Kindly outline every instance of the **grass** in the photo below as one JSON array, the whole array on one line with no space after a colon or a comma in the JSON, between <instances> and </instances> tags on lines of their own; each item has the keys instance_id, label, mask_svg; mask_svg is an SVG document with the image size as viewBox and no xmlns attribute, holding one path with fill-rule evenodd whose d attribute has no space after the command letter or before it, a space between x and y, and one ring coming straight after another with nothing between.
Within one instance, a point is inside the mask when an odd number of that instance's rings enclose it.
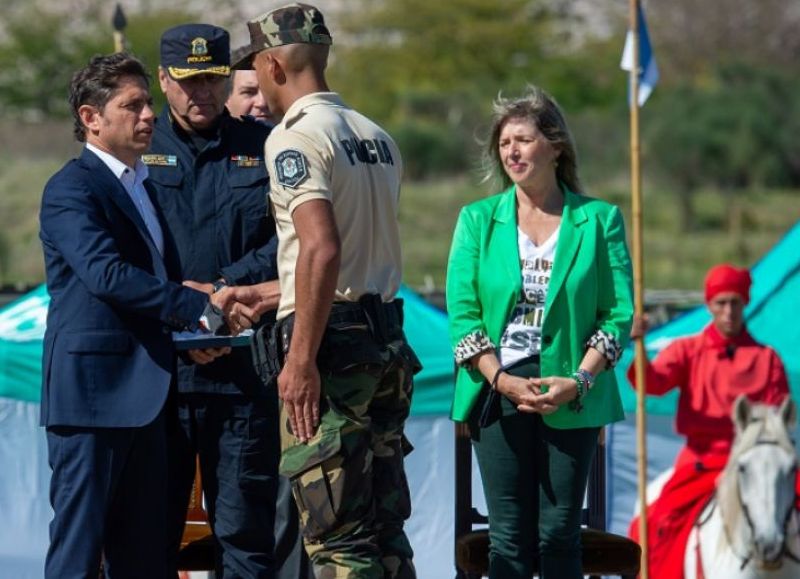
<instances>
[{"instance_id":1,"label":"grass","mask_svg":"<svg viewBox=\"0 0 800 579\"><path fill-rule=\"evenodd\" d=\"M736 199L739 227L728 227L731 199L713 191L702 191L693 196L698 229L689 233L682 231L683 215L674 193L651 186L646 180L644 192L644 232L645 286L650 289L698 289L708 268L718 262L729 261L739 265L752 265L800 219L799 190L775 190L742 194ZM44 280L41 250L38 238L38 210L42 190L48 178L68 159L80 151L71 138L69 122L50 123L44 128L0 121L0 155L5 161L0 167L0 284L34 284ZM404 183L401 199L400 221L405 283L416 288L442 288L445 282L446 264L454 225L461 207L490 193L490 189L467 176ZM612 175L606 187L588 184L589 193L617 204L623 209L630 239L631 227L629 196L624 175Z\"/></svg>"},{"instance_id":2,"label":"grass","mask_svg":"<svg viewBox=\"0 0 800 579\"><path fill-rule=\"evenodd\" d=\"M734 202L716 192L704 191L694 196L693 203L701 229L685 233L680 226L682 219L677 203L668 201L673 197L667 192L646 197L644 203L645 218L644 235L645 286L655 289L700 289L706 270L713 265L725 261L741 266L751 266L779 240L800 218L800 206L797 202L797 191L773 191L741 196ZM729 212L732 202L740 212L739 225L729 226Z\"/></svg>"},{"instance_id":3,"label":"grass","mask_svg":"<svg viewBox=\"0 0 800 579\"><path fill-rule=\"evenodd\" d=\"M484 195L484 187L475 185L465 178L454 178L445 180L405 183L401 195L400 222L405 282L413 287L442 288L445 281L446 265L453 230L461 207L468 202L478 199Z\"/></svg>"},{"instance_id":4,"label":"grass","mask_svg":"<svg viewBox=\"0 0 800 579\"><path fill-rule=\"evenodd\" d=\"M0 168L0 280L3 284L20 283L37 283L44 280L41 247L38 237L38 213L42 191L47 179L63 164L57 159L24 159L18 160L7 166Z\"/></svg>"}]
</instances>

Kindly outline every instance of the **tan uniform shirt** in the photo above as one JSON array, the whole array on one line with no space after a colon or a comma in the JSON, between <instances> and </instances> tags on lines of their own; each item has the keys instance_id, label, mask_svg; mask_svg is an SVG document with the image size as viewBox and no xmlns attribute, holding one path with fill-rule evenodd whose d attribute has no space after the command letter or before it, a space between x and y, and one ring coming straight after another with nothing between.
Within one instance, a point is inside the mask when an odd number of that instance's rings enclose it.
<instances>
[{"instance_id":1,"label":"tan uniform shirt","mask_svg":"<svg viewBox=\"0 0 800 579\"><path fill-rule=\"evenodd\" d=\"M364 293L380 293L384 302L391 301L399 288L401 277L401 257L397 219L402 163L398 148L389 135L373 122L344 104L336 93L314 93L300 98L289 108L280 124L274 128L265 145L265 156L271 183L270 199L279 237L278 257L281 297L277 316L280 320L295 310L295 268L299 250L299 242L292 220L292 213L301 204L314 199L325 199L331 202L341 242L341 263L335 294L335 301L357 301Z\"/></svg>"}]
</instances>

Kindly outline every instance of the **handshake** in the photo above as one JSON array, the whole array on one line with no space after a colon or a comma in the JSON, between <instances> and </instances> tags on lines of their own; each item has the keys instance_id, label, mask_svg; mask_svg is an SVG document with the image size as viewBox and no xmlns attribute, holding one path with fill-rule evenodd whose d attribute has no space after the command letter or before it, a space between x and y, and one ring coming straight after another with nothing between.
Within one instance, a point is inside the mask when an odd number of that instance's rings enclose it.
<instances>
[{"instance_id":1,"label":"handshake","mask_svg":"<svg viewBox=\"0 0 800 579\"><path fill-rule=\"evenodd\" d=\"M279 281L275 280L249 286L226 286L215 292L211 283L201 283L187 280L182 283L188 287L209 294L210 303L222 313L224 321L233 336L251 327L260 320L261 315L268 311L277 309L280 296ZM208 348L200 350L189 350L189 355L196 363L205 364L220 356L230 353L230 348Z\"/></svg>"}]
</instances>

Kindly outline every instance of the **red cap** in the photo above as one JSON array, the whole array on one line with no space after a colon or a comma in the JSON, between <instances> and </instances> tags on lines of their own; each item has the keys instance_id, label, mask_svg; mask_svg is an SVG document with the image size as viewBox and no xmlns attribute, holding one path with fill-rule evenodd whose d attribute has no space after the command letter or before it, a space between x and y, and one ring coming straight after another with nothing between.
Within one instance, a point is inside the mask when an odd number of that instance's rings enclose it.
<instances>
[{"instance_id":1,"label":"red cap","mask_svg":"<svg viewBox=\"0 0 800 579\"><path fill-rule=\"evenodd\" d=\"M706 303L710 302L717 294L724 292L733 292L739 294L747 304L750 298L749 292L752 281L748 269L739 269L727 264L721 264L710 269L706 276L705 283L705 299Z\"/></svg>"}]
</instances>

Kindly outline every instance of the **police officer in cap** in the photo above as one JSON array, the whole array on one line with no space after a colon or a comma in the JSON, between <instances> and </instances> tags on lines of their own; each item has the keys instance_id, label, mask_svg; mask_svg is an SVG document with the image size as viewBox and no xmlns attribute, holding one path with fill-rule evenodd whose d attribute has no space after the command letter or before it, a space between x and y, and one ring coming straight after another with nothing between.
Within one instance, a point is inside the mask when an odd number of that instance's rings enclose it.
<instances>
[{"instance_id":1,"label":"police officer in cap","mask_svg":"<svg viewBox=\"0 0 800 579\"><path fill-rule=\"evenodd\" d=\"M163 213L169 241L175 245L184 282L211 295L228 285L265 282L276 278L274 224L267 210L268 179L263 160L263 144L269 129L252 119L233 119L224 108L230 71L229 35L224 29L206 24L185 24L167 30L162 36L159 81L168 103L156 122L150 153L142 156L156 192L155 202ZM178 362L177 424L170 434L169 560L174 571L198 454L210 523L218 542L217 577L274 577L273 534L278 453L277 400L274 392L266 389L253 371L249 347L194 350ZM277 281L265 285L271 289L272 308L277 304Z\"/></svg>"},{"instance_id":2,"label":"police officer in cap","mask_svg":"<svg viewBox=\"0 0 800 579\"><path fill-rule=\"evenodd\" d=\"M402 162L397 145L382 128L347 106L328 86L324 74L332 37L319 10L306 4L293 4L273 10L247 23L251 43L237 67L254 68L268 106L281 120L267 140L265 157L272 184L270 199L279 235L278 263L281 287L277 337L285 362L276 381L283 404L281 418L281 473L291 477L308 551L318 578L415 577L411 548L403 528L411 508L404 468L404 454L411 449L403 433L410 406L413 374L420 366L402 331L402 304L395 298L402 278L397 218ZM233 288L229 296L253 305L255 315L261 287Z\"/></svg>"}]
</instances>

